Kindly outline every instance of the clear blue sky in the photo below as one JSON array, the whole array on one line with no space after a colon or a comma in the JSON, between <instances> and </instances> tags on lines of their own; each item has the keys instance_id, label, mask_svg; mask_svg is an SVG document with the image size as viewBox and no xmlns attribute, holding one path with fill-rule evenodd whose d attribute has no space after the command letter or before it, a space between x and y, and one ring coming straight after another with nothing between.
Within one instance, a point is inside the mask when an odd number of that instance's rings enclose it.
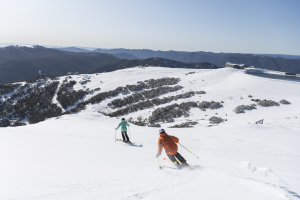
<instances>
[{"instance_id":1,"label":"clear blue sky","mask_svg":"<svg viewBox=\"0 0 300 200\"><path fill-rule=\"evenodd\" d=\"M174 0L50 0L1 0L0 13L0 43L21 43L45 45L78 46L106 48L122 48L139 49L143 48L157 50L202 51L250 53L274 53L300 55L300 0L209 0L205 1L195 0L178 1Z\"/></svg>"}]
</instances>

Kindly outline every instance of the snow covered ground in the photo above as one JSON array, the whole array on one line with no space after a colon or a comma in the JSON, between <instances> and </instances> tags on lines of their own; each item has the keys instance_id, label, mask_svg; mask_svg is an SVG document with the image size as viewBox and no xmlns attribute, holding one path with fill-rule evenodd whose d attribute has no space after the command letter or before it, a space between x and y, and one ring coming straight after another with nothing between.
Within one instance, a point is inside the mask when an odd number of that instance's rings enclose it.
<instances>
[{"instance_id":1,"label":"snow covered ground","mask_svg":"<svg viewBox=\"0 0 300 200\"><path fill-rule=\"evenodd\" d=\"M109 109L107 100L95 105L88 105L87 109L79 113L46 120L37 124L18 127L0 128L0 199L12 200L42 199L72 200L91 199L252 199L300 199L300 93L299 95L300 83L274 80L252 76L235 69L197 70L195 74L184 75L195 70L150 67L145 69L139 68L126 69L99 75L92 75L91 81L85 86L91 89L101 87L101 92L112 90L119 86L123 86L152 78L171 77L181 77L179 85L183 86L182 92L204 90L208 94L192 96L188 101L224 101L222 109L202 111L197 108L192 108L190 117L176 119L174 123L162 124L168 134L174 135L180 139L180 143L199 156L199 160L179 145L179 151L195 169L185 168L179 170L161 159L167 156L163 153L159 160L164 170L158 170L159 163L155 156L157 151L158 128L141 127L131 124L130 135L136 146L130 146L121 142L115 142L115 130L121 118L109 118L97 112ZM288 100L292 104L275 107L262 107L240 114L233 113L233 109L239 105L249 105L254 102L248 96L250 94L254 98L278 101L282 99ZM172 129L168 127L188 119L200 122L193 128ZM228 120L216 126L208 127L210 116L217 116ZM149 109L130 114L130 117L148 117ZM255 124L259 119L264 119L264 124ZM120 130L117 131L117 138L121 138ZM188 100L180 99L176 103L184 102Z\"/></svg>"}]
</instances>

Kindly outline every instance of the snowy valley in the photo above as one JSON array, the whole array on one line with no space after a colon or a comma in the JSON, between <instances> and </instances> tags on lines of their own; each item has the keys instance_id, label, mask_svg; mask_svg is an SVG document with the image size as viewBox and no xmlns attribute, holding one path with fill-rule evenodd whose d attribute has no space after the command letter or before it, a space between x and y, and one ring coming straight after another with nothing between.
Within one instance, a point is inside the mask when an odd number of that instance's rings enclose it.
<instances>
[{"instance_id":1,"label":"snowy valley","mask_svg":"<svg viewBox=\"0 0 300 200\"><path fill-rule=\"evenodd\" d=\"M258 77L247 74L242 70L228 68L214 69L192 69L153 67L135 67L105 73L83 74L39 79L0 85L0 199L57 199L61 200L76 199L300 199L300 94L300 82L292 82ZM200 158L198 159L180 145L178 150L195 169L187 168L178 169L171 163L164 162L165 152L159 158L160 164L156 157L158 132L163 127L168 134L178 137L181 143ZM115 140L115 136L121 138L120 130L115 130L123 116L130 124L130 139L137 145L129 145ZM262 119L264 124L255 124ZM163 170L159 170L159 164L163 166Z\"/></svg>"}]
</instances>

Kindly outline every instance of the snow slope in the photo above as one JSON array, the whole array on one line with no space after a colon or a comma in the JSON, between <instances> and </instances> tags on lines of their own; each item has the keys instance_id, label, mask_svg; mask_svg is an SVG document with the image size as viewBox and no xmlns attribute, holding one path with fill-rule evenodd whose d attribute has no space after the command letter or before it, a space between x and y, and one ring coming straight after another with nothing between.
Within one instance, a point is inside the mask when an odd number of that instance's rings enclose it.
<instances>
[{"instance_id":1,"label":"snow slope","mask_svg":"<svg viewBox=\"0 0 300 200\"><path fill-rule=\"evenodd\" d=\"M179 84L185 87L180 92L205 90L207 94L190 97L189 101L224 101L223 108L203 112L196 108L191 108L191 116L175 119L174 123L161 124L167 133L179 137L180 143L199 156L199 160L179 145L179 151L189 163L195 165L195 169L186 168L179 170L169 163L164 162L165 152L160 158L160 164L164 166L163 170L158 170L159 163L155 157L157 150L158 128L141 127L131 124L130 135L137 146L129 146L121 142L115 142L115 130L121 118L109 118L97 112L110 110L107 103L116 97L94 105L88 105L87 109L79 113L50 119L37 124L19 127L0 128L0 199L39 199L43 200L54 199L62 200L91 199L270 199L300 199L300 113L299 83L260 78L244 74L243 71L232 69L204 70L198 71L194 74L184 75L188 72L195 71L190 69L177 69L150 67L145 69L139 68L126 69L99 75L91 75L91 81L85 85L92 90L101 86L101 92L112 90L119 86L123 86L152 78L171 77L181 77ZM278 101L282 99L288 100L292 104L276 107L260 107L242 114L234 114L233 109L239 105L249 105L253 103L247 95L251 95L255 98ZM167 127L187 120L194 120L200 122L193 128L172 129ZM208 127L210 116L218 116L228 120L216 126ZM151 108L124 116L125 117L147 117ZM263 118L265 124L259 125L254 123ZM121 138L120 130L117 130L117 138ZM180 103L188 100L182 99L175 103ZM77 84L75 90L83 86Z\"/></svg>"}]
</instances>

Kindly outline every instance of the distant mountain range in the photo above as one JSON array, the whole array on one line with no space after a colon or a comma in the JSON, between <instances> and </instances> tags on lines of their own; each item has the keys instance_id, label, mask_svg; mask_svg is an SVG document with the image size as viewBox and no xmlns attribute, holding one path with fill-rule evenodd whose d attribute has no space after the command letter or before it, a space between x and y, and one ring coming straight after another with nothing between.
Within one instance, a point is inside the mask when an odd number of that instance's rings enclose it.
<instances>
[{"instance_id":1,"label":"distant mountain range","mask_svg":"<svg viewBox=\"0 0 300 200\"><path fill-rule=\"evenodd\" d=\"M135 59L134 60L120 59L121 58L135 58L135 56L124 53L111 54L94 52L72 52L56 49L47 48L40 46L25 47L23 46L7 46L9 47L0 48L0 83L5 83L27 79L38 75L40 69L44 75L64 75L69 72L92 73L111 71L136 66L162 66L174 68L180 68L184 67L193 68L211 68L215 69L217 66L207 62L197 63L187 63L161 58Z\"/></svg>"},{"instance_id":2,"label":"distant mountain range","mask_svg":"<svg viewBox=\"0 0 300 200\"><path fill-rule=\"evenodd\" d=\"M144 49L111 49L109 50L97 49L93 51L95 52L112 54L119 53L126 53L131 54L139 58L144 59L151 57L159 57L179 61L188 63L192 62L196 63L205 62L209 62L214 64L218 66L225 66L226 62L230 62L239 64L241 63L250 66L254 66L257 68L262 68L272 70L287 72L296 73L300 73L300 66L299 57L295 56L281 55L282 57L277 57L280 55L276 55L270 56L271 54L262 55L246 54L221 53L203 52L190 52L168 51L155 51ZM294 60L289 58L294 57Z\"/></svg>"},{"instance_id":3,"label":"distant mountain range","mask_svg":"<svg viewBox=\"0 0 300 200\"><path fill-rule=\"evenodd\" d=\"M55 48L57 49L65 51L74 52L91 52L91 51L86 49L75 47L63 47L61 48Z\"/></svg>"},{"instance_id":4,"label":"distant mountain range","mask_svg":"<svg viewBox=\"0 0 300 200\"><path fill-rule=\"evenodd\" d=\"M300 58L292 59L277 57L281 54L276 55L264 54L266 55L243 54L223 53L201 52L160 51L156 51L145 49L96 49L92 51L87 49L77 47L51 48L47 48L42 46L32 45L26 46L8 46L0 49L0 83L4 83L26 79L38 75L38 71L42 69L42 74L47 75L64 75L69 72L89 73L93 73L109 71L136 66L160 66L176 68L186 67L193 68L213 68L224 67L225 63L228 62L240 64L241 63L247 66L285 72L295 73L300 74ZM287 55L287 57L294 57Z\"/></svg>"},{"instance_id":5,"label":"distant mountain range","mask_svg":"<svg viewBox=\"0 0 300 200\"><path fill-rule=\"evenodd\" d=\"M276 57L288 59L300 59L300 55L292 55L278 54L254 54L257 55L265 56L272 57Z\"/></svg>"},{"instance_id":6,"label":"distant mountain range","mask_svg":"<svg viewBox=\"0 0 300 200\"><path fill-rule=\"evenodd\" d=\"M141 59L131 54L125 53L117 53L115 54L111 54L113 55L117 57L117 58L130 60L137 59Z\"/></svg>"},{"instance_id":7,"label":"distant mountain range","mask_svg":"<svg viewBox=\"0 0 300 200\"><path fill-rule=\"evenodd\" d=\"M241 63L249 66L253 66L257 68L261 68L285 72L296 73L300 73L300 56L293 55L273 54L250 54L228 53L216 53L200 51L198 52L192 52L170 51L155 51L147 49L96 49L92 52L106 53L114 55L121 54L127 54L127 57L123 57L123 59L146 59L152 57L159 57L187 63L194 63L209 62L221 67L225 65L226 62L230 62L239 64ZM72 47L64 49L67 51L72 51ZM136 56L134 57L129 57L128 55ZM83 51L87 51L84 49L80 50ZM79 51L80 48L76 49Z\"/></svg>"}]
</instances>

